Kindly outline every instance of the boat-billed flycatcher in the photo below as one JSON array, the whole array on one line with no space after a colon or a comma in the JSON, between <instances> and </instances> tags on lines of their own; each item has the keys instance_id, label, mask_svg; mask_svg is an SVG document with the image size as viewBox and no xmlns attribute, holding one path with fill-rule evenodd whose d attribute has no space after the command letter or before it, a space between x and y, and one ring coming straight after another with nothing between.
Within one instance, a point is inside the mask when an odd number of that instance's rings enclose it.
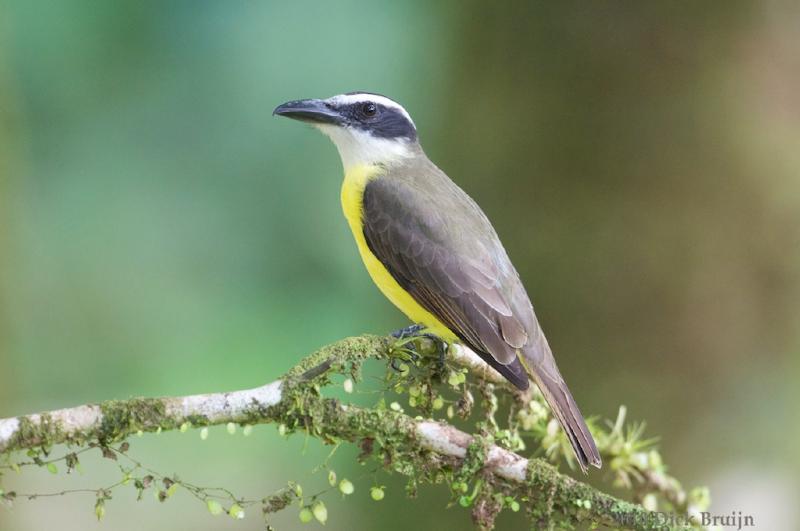
<instances>
[{"instance_id":1,"label":"boat-billed flycatcher","mask_svg":"<svg viewBox=\"0 0 800 531\"><path fill-rule=\"evenodd\" d=\"M345 174L341 195L343 209L368 272L383 294L413 321L448 342L459 341L473 349L481 358L521 390L529 387L529 377L536 382L567 435L584 473L590 464L600 468L602 462L593 439L574 400L561 375L521 280L490 222L475 202L428 159L419 143L415 124L404 108L391 99L376 94L357 92L327 98L291 101L276 107L274 114L311 123L331 138L340 153Z\"/></svg>"}]
</instances>

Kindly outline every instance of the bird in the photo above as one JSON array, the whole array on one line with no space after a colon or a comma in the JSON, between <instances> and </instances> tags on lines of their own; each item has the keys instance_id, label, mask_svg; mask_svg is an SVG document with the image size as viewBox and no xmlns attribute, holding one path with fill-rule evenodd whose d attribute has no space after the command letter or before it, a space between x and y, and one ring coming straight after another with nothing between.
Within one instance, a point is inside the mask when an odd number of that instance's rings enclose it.
<instances>
[{"instance_id":1,"label":"bird","mask_svg":"<svg viewBox=\"0 0 800 531\"><path fill-rule=\"evenodd\" d=\"M492 224L477 203L428 158L421 146L413 119L399 103L385 96L369 92L351 92L322 99L291 100L276 107L272 114L312 124L331 139L338 151L345 171L341 192L342 207L369 275L383 294L414 323L448 343L458 342L468 346L515 387L525 391L534 380L566 435L584 474L590 465L600 468L602 463L595 441L558 368L524 286Z\"/></svg>"}]
</instances>

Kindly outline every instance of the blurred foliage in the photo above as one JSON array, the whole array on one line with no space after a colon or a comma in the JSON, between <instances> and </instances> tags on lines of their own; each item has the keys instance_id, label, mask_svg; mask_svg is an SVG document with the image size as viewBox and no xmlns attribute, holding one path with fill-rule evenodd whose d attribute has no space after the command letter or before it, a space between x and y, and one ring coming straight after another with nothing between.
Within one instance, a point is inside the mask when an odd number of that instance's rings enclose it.
<instances>
[{"instance_id":1,"label":"blurred foliage","mask_svg":"<svg viewBox=\"0 0 800 531\"><path fill-rule=\"evenodd\" d=\"M362 89L384 93L404 103L416 120L427 154L484 206L524 279L572 391L586 414L614 415L620 402L662 437L662 451L675 475L692 484L710 482L718 511L755 512L777 529L798 514L789 501L797 495L796 415L800 309L800 13L794 3L516 3L500 7L481 3L147 2L48 2L0 0L0 416L117 397L230 389L264 383L320 344L364 331L384 332L407 324L369 282L338 208L340 165L334 150L320 135L270 118L272 107L286 100ZM265 428L246 440L212 437L202 446L171 435L141 442L143 460L201 483L209 479L261 493L273 492L324 451L284 441ZM411 503L387 494L379 512L366 494L329 519L327 527L397 528L465 525L465 515L444 511L447 496L433 490ZM95 516L70 500L56 499L0 514L1 529L85 528ZM140 509L133 503L105 517L113 529L173 528L178 521L197 529L221 529L219 521L166 508ZM231 522L230 529L258 529L258 521ZM341 469L354 455L341 451Z\"/></svg>"}]
</instances>

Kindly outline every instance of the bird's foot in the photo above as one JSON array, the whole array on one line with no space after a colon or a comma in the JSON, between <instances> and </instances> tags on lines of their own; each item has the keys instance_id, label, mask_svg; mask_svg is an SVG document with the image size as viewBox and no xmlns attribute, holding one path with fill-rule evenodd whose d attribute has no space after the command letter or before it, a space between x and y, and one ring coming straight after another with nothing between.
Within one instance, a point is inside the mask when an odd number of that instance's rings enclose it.
<instances>
[{"instance_id":1,"label":"bird's foot","mask_svg":"<svg viewBox=\"0 0 800 531\"><path fill-rule=\"evenodd\" d=\"M390 367L396 372L400 373L404 373L408 372L409 368L407 362L408 361L416 361L414 360L404 360L399 357L393 357L390 362Z\"/></svg>"},{"instance_id":2,"label":"bird's foot","mask_svg":"<svg viewBox=\"0 0 800 531\"><path fill-rule=\"evenodd\" d=\"M443 375L448 344L438 336L424 331L428 329L422 324L415 324L396 331L390 334L398 339L393 348L391 366L398 371L396 361L410 361L415 364L421 356L437 358L436 369L438 373Z\"/></svg>"},{"instance_id":3,"label":"bird's foot","mask_svg":"<svg viewBox=\"0 0 800 531\"><path fill-rule=\"evenodd\" d=\"M396 372L406 372L408 368L407 364L412 364L416 365L420 358L420 354L416 352L414 337L408 338L398 339L390 348L388 353L390 358L390 365Z\"/></svg>"},{"instance_id":4,"label":"bird's foot","mask_svg":"<svg viewBox=\"0 0 800 531\"><path fill-rule=\"evenodd\" d=\"M395 331L390 334L397 339L404 339L417 336L425 327L420 324L414 324Z\"/></svg>"}]
</instances>

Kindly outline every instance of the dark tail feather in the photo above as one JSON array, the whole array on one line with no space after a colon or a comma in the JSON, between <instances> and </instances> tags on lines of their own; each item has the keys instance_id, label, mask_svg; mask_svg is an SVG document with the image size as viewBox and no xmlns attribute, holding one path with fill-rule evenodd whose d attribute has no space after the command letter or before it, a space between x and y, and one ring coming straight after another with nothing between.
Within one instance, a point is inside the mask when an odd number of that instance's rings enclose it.
<instances>
[{"instance_id":1,"label":"dark tail feather","mask_svg":"<svg viewBox=\"0 0 800 531\"><path fill-rule=\"evenodd\" d=\"M583 472L587 473L588 464L598 468L602 466L602 461L592 436L579 410L548 349L541 364L548 367L529 367L530 361L524 360L523 365L532 379L536 382L556 418L566 433Z\"/></svg>"},{"instance_id":2,"label":"dark tail feather","mask_svg":"<svg viewBox=\"0 0 800 531\"><path fill-rule=\"evenodd\" d=\"M496 360L489 354L484 354L479 351L474 351L488 364L508 380L516 387L522 391L529 389L529 378L525 370L520 362L519 358L515 358L513 362L507 365L503 365Z\"/></svg>"},{"instance_id":3,"label":"dark tail feather","mask_svg":"<svg viewBox=\"0 0 800 531\"><path fill-rule=\"evenodd\" d=\"M495 360L493 356L476 351L484 361L522 391L529 388L529 377L536 382L552 411L567 435L582 471L587 474L588 464L600 468L602 461L592 436L571 394L558 369L549 347L542 343L537 358L543 360L537 364L524 351L508 365L504 365Z\"/></svg>"}]
</instances>

